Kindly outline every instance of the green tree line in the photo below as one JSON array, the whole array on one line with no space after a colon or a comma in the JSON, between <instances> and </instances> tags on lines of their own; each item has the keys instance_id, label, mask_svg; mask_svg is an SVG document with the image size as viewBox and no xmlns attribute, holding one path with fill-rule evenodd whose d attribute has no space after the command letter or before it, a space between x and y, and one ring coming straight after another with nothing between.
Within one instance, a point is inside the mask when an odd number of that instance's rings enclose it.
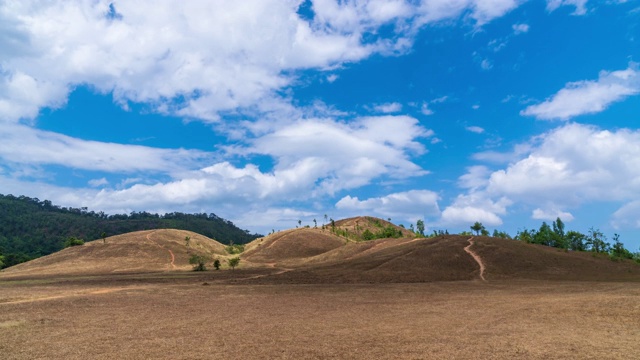
<instances>
[{"instance_id":1,"label":"green tree line","mask_svg":"<svg viewBox=\"0 0 640 360\"><path fill-rule=\"evenodd\" d=\"M23 196L0 195L0 268L7 267L61 250L68 239L74 237L88 241L135 231L168 228L192 231L225 243L243 244L261 236L239 228L233 223L214 214L187 214L175 212L162 215L143 212L133 212L129 214L108 215L102 212L90 211L86 208L71 208L56 206L51 201Z\"/></svg>"}]
</instances>

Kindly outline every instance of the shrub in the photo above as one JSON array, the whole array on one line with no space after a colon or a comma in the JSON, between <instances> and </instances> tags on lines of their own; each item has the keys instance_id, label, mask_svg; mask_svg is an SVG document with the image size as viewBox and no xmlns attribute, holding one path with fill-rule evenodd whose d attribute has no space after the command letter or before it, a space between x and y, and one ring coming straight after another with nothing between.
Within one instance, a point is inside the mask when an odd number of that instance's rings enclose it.
<instances>
[{"instance_id":1,"label":"shrub","mask_svg":"<svg viewBox=\"0 0 640 360\"><path fill-rule=\"evenodd\" d=\"M226 252L232 255L241 254L244 250L244 245L236 244L230 244L229 246L225 247Z\"/></svg>"},{"instance_id":2,"label":"shrub","mask_svg":"<svg viewBox=\"0 0 640 360\"><path fill-rule=\"evenodd\" d=\"M206 271L206 264L209 260L208 256L194 254L190 257L189 262L189 263L193 265L193 271Z\"/></svg>"},{"instance_id":3,"label":"shrub","mask_svg":"<svg viewBox=\"0 0 640 360\"><path fill-rule=\"evenodd\" d=\"M237 265L238 266L240 262L240 258L239 257L236 257L232 258L227 260L227 261L230 267L231 267L233 271Z\"/></svg>"},{"instance_id":4,"label":"shrub","mask_svg":"<svg viewBox=\"0 0 640 360\"><path fill-rule=\"evenodd\" d=\"M84 241L75 237L69 237L64 243L64 248L66 248L76 246L84 245Z\"/></svg>"},{"instance_id":5,"label":"shrub","mask_svg":"<svg viewBox=\"0 0 640 360\"><path fill-rule=\"evenodd\" d=\"M214 261L213 265L217 271L218 269L219 271L221 264L219 259L215 259L215 261Z\"/></svg>"}]
</instances>

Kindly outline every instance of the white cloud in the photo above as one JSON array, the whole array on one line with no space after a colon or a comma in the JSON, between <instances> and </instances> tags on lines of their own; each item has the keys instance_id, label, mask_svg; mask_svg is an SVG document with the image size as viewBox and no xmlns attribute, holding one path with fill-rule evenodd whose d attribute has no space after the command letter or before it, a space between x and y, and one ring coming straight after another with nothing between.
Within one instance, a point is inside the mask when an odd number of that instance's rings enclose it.
<instances>
[{"instance_id":1,"label":"white cloud","mask_svg":"<svg viewBox=\"0 0 640 360\"><path fill-rule=\"evenodd\" d=\"M443 212L443 217L464 218L462 210L480 217L479 209L483 209L488 220L492 219L491 214L498 216L501 211L490 210L494 204L503 201L536 207L532 215L536 219L554 219L558 216L568 221L574 215L558 209L570 208L595 203L614 203L624 204L640 196L640 130L621 129L612 131L598 129L597 127L577 124L569 124L532 139L529 143L517 145L512 154L506 154L503 159L510 159L511 163L504 169L490 171L484 166L471 167L458 181L461 187L470 189L468 194L450 206L453 210ZM629 216L636 205L630 203L621 208L612 218L612 222L619 224L627 224L636 220L629 220ZM488 205L476 206L472 204L488 200ZM474 201L469 201L470 195Z\"/></svg>"},{"instance_id":2,"label":"white cloud","mask_svg":"<svg viewBox=\"0 0 640 360\"><path fill-rule=\"evenodd\" d=\"M469 126L465 128L467 131L472 132L478 134L484 133L485 130L483 128L476 126Z\"/></svg>"},{"instance_id":3,"label":"white cloud","mask_svg":"<svg viewBox=\"0 0 640 360\"><path fill-rule=\"evenodd\" d=\"M337 74L331 74L326 77L326 78L329 83L332 83L336 81L339 77Z\"/></svg>"},{"instance_id":4,"label":"white cloud","mask_svg":"<svg viewBox=\"0 0 640 360\"><path fill-rule=\"evenodd\" d=\"M390 194L382 197L370 198L365 200L361 200L356 197L346 196L336 203L336 208L340 210L347 211L353 214L364 214L369 213L384 217L398 218L404 220L413 222L426 216L439 216L440 212L438 204L439 197L437 193L426 190L412 190L410 191Z\"/></svg>"},{"instance_id":5,"label":"white cloud","mask_svg":"<svg viewBox=\"0 0 640 360\"><path fill-rule=\"evenodd\" d=\"M493 68L493 63L488 59L483 59L480 64L480 67L484 70L489 70Z\"/></svg>"},{"instance_id":6,"label":"white cloud","mask_svg":"<svg viewBox=\"0 0 640 360\"><path fill-rule=\"evenodd\" d=\"M611 72L601 71L597 81L591 81L587 80L569 83L551 98L540 104L532 105L521 111L521 115L534 116L539 119L555 119L566 120L579 115L601 112L607 108L611 103L622 100L626 97L640 93L640 74L637 63L631 63L628 69Z\"/></svg>"},{"instance_id":7,"label":"white cloud","mask_svg":"<svg viewBox=\"0 0 640 360\"><path fill-rule=\"evenodd\" d=\"M313 2L314 20L308 21L297 15L300 0L258 0L205 2L169 0L160 5L150 0L114 3L108 0L84 1L51 1L25 0L18 2L3 2L0 6L0 23L10 25L1 27L3 56L0 78L0 120L34 119L43 107L56 108L64 105L70 91L77 85L88 86L100 92L113 94L115 101L127 109L129 102L149 104L158 112L209 121L219 121L221 112L250 108L270 107L275 102L288 102L278 91L292 84L298 70L313 68L323 70L336 68L346 62L358 61L376 53L388 54L408 51L418 29L427 23L456 18L466 13L480 25L499 17L518 6L519 0L473 0L408 2L400 0L354 1L318 0ZM378 29L392 23L392 33L385 38ZM108 16L112 3L119 16Z\"/></svg>"},{"instance_id":8,"label":"white cloud","mask_svg":"<svg viewBox=\"0 0 640 360\"><path fill-rule=\"evenodd\" d=\"M586 8L586 4L589 0L547 0L547 11L551 12L555 10L561 6L575 6L575 10L573 14L576 15L582 15L586 14L587 10Z\"/></svg>"},{"instance_id":9,"label":"white cloud","mask_svg":"<svg viewBox=\"0 0 640 360\"><path fill-rule=\"evenodd\" d=\"M17 124L5 123L0 128L0 157L6 165L12 167L18 165L58 165L70 168L123 173L141 171L162 172L167 173L176 172L196 166L213 155L201 151L180 149L163 149L134 145L127 145L83 140L51 132L44 131Z\"/></svg>"},{"instance_id":10,"label":"white cloud","mask_svg":"<svg viewBox=\"0 0 640 360\"><path fill-rule=\"evenodd\" d=\"M106 178L102 177L104 178L88 180L90 181L87 183L92 187L98 187L106 185L110 184L109 183L109 182Z\"/></svg>"},{"instance_id":11,"label":"white cloud","mask_svg":"<svg viewBox=\"0 0 640 360\"><path fill-rule=\"evenodd\" d=\"M421 107L421 113L426 116L429 116L434 114L433 110L430 109L428 103L424 103Z\"/></svg>"},{"instance_id":12,"label":"white cloud","mask_svg":"<svg viewBox=\"0 0 640 360\"><path fill-rule=\"evenodd\" d=\"M459 225L472 224L477 221L481 222L485 225L493 226L502 225L502 221L501 216L506 214L506 207L512 204L508 198L504 197L494 201L479 192L472 191L468 194L458 196L451 205L445 208L442 213L440 224L445 225Z\"/></svg>"},{"instance_id":13,"label":"white cloud","mask_svg":"<svg viewBox=\"0 0 640 360\"><path fill-rule=\"evenodd\" d=\"M616 229L623 228L640 228L640 200L637 200L629 202L620 208L612 215L611 219L611 223Z\"/></svg>"},{"instance_id":14,"label":"white cloud","mask_svg":"<svg viewBox=\"0 0 640 360\"><path fill-rule=\"evenodd\" d=\"M527 33L529 31L530 27L528 24L515 24L511 26L514 31L514 35L518 35L523 33Z\"/></svg>"},{"instance_id":15,"label":"white cloud","mask_svg":"<svg viewBox=\"0 0 640 360\"><path fill-rule=\"evenodd\" d=\"M373 107L376 112L388 114L386 113L396 113L401 111L402 109L402 104L401 104L397 102L393 102L393 103L380 104Z\"/></svg>"},{"instance_id":16,"label":"white cloud","mask_svg":"<svg viewBox=\"0 0 640 360\"><path fill-rule=\"evenodd\" d=\"M558 218L565 222L570 222L575 218L571 213L562 211L557 209L549 209L545 210L540 208L535 208L532 213L532 218L534 219L541 220L554 221Z\"/></svg>"}]
</instances>

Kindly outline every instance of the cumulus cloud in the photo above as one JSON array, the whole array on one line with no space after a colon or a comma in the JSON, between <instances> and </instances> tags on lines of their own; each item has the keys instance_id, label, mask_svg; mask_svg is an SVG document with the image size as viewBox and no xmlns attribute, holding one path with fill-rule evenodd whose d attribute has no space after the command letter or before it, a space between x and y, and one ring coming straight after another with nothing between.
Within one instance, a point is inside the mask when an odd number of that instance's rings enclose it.
<instances>
[{"instance_id":1,"label":"cumulus cloud","mask_svg":"<svg viewBox=\"0 0 640 360\"><path fill-rule=\"evenodd\" d=\"M438 204L439 197L437 193L427 190L412 190L410 191L390 194L382 197L378 197L361 200L357 197L346 196L336 203L336 208L340 210L347 211L352 214L358 214L369 213L384 217L398 218L403 220L412 221L422 219L426 216L439 216L440 212Z\"/></svg>"},{"instance_id":2,"label":"cumulus cloud","mask_svg":"<svg viewBox=\"0 0 640 360\"><path fill-rule=\"evenodd\" d=\"M459 183L463 188L468 188L472 199L490 200L489 205L477 207L481 209L491 209L492 202L506 201L536 207L531 216L538 219L554 219L558 216L568 221L573 215L560 209L575 207L588 203L625 203L640 196L640 130L620 129L614 131L604 130L591 126L576 124L568 124L536 137L529 142L516 147L513 154L504 156L511 159L511 163L505 168L491 171L485 166L470 167L465 175L460 178ZM627 216L635 205L624 205L614 217L619 224L628 223ZM453 209L466 209L472 213L475 209L464 196L459 204L452 205ZM495 222L496 218L486 213L486 218ZM501 211L488 211L495 216L501 215ZM442 217L452 215L445 209Z\"/></svg>"},{"instance_id":3,"label":"cumulus cloud","mask_svg":"<svg viewBox=\"0 0 640 360\"><path fill-rule=\"evenodd\" d=\"M115 101L125 107L131 102L148 104L158 112L209 121L219 121L220 113L244 108L269 106L272 102L287 101L276 92L292 84L297 69L332 69L346 62L358 61L374 53L395 53L409 50L416 31L426 23L456 18L466 13L479 24L483 24L517 7L519 0L480 0L407 2L400 0L354 1L316 0L312 2L313 17L309 20L298 15L299 0L260 0L204 2L169 0L161 6L150 0L114 3L108 0L86 1L48 1L26 0L18 2L3 2L0 6L0 26L3 55L0 77L0 120L34 119L42 108L57 108L64 105L70 91L80 83L101 92L113 94ZM393 32L384 38L379 29L390 24Z\"/></svg>"},{"instance_id":4,"label":"cumulus cloud","mask_svg":"<svg viewBox=\"0 0 640 360\"><path fill-rule=\"evenodd\" d=\"M440 224L445 225L461 225L473 223L478 221L486 225L493 226L502 225L502 221L501 216L506 214L506 208L512 203L508 198L503 197L495 201L486 196L482 193L473 191L468 194L459 195L452 204L448 206L444 209L440 220Z\"/></svg>"},{"instance_id":5,"label":"cumulus cloud","mask_svg":"<svg viewBox=\"0 0 640 360\"><path fill-rule=\"evenodd\" d=\"M629 96L640 94L640 73L637 63L631 63L628 69L610 72L601 70L598 80L587 80L569 83L557 93L542 103L529 106L519 114L527 116L534 116L538 119L550 120L552 119L567 120L573 117L585 114L601 112L614 102L619 101Z\"/></svg>"},{"instance_id":6,"label":"cumulus cloud","mask_svg":"<svg viewBox=\"0 0 640 360\"><path fill-rule=\"evenodd\" d=\"M531 218L539 220L555 221L558 218L566 222L573 221L574 217L571 213L563 211L556 209L546 209L537 208L533 210Z\"/></svg>"}]
</instances>

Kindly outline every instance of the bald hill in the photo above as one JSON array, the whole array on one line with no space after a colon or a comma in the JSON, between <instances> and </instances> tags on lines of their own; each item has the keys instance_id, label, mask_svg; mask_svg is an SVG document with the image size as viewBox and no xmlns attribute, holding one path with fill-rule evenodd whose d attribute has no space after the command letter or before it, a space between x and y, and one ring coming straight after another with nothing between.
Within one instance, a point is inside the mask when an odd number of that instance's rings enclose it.
<instances>
[{"instance_id":1,"label":"bald hill","mask_svg":"<svg viewBox=\"0 0 640 360\"><path fill-rule=\"evenodd\" d=\"M57 206L46 200L22 196L0 195L0 254L4 256L5 267L13 265L61 250L66 239L71 236L88 241L102 238L103 231L107 237L142 230L170 228L191 231L224 243L244 244L260 236L239 228L231 222L212 214L185 214L176 212L161 215L144 212L133 212L129 214L113 215L90 211L86 208L69 208Z\"/></svg>"},{"instance_id":2,"label":"bald hill","mask_svg":"<svg viewBox=\"0 0 640 360\"><path fill-rule=\"evenodd\" d=\"M640 281L640 265L630 260L611 261L606 254L569 251L507 239L479 236L445 235L429 238L419 237L381 219L361 217L334 222L334 226L313 228L298 228L278 232L256 239L245 245L238 272L211 272L208 280L274 284L290 283L311 284L358 283L404 283L454 281L490 282L521 280L564 281ZM226 247L215 240L192 232L162 229L135 232L111 237L68 248L50 255L3 270L1 277L33 277L67 275L172 272L191 271L190 255L204 255L210 259L207 265L210 269L213 259L218 259L226 267L226 260L236 256L228 253ZM367 241L355 238L358 233L380 231L390 227L402 236L381 238ZM185 242L187 235L192 240Z\"/></svg>"}]
</instances>

